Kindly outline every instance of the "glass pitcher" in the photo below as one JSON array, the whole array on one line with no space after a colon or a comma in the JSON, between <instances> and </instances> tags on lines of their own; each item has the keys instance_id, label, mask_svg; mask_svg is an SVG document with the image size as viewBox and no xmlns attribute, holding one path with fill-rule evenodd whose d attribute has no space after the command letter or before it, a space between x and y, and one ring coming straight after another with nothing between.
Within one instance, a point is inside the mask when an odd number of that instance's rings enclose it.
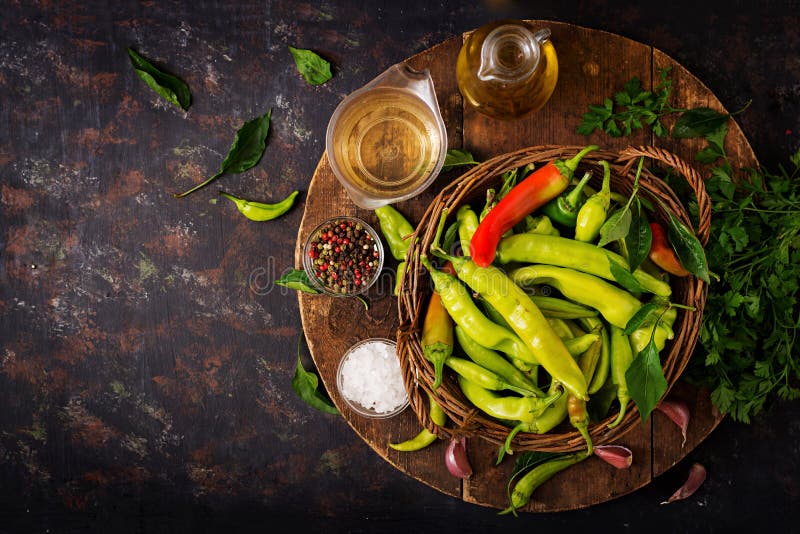
<instances>
[{"instance_id":1,"label":"glass pitcher","mask_svg":"<svg viewBox=\"0 0 800 534\"><path fill-rule=\"evenodd\" d=\"M415 196L428 187L438 174L444 162L447 148L447 133L439 108L431 75L428 70L416 71L401 62L393 66L363 87L347 96L335 110L328 125L326 136L326 149L331 168L355 204L366 209L372 209Z\"/></svg>"},{"instance_id":2,"label":"glass pitcher","mask_svg":"<svg viewBox=\"0 0 800 534\"><path fill-rule=\"evenodd\" d=\"M550 39L550 30L546 28L536 30L523 20L500 20L480 27L468 36L461 49L457 60L456 73L459 89L467 103L486 115L500 119L513 119L525 116L541 108L549 99L556 85L558 74L558 63L555 49Z\"/></svg>"}]
</instances>

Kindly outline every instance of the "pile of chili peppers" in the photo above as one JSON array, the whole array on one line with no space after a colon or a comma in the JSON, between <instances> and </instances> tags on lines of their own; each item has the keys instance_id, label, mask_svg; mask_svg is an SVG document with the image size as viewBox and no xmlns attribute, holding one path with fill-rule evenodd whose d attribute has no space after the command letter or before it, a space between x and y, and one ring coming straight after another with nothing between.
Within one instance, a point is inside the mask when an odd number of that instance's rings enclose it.
<instances>
[{"instance_id":1,"label":"pile of chili peppers","mask_svg":"<svg viewBox=\"0 0 800 534\"><path fill-rule=\"evenodd\" d=\"M536 170L526 167L505 173L499 194L490 189L484 209L463 204L445 234L447 213L443 213L430 253L444 264L438 269L427 255L420 257L435 286L424 320L421 341L424 356L435 366L434 390L440 386L444 367L452 370L462 393L476 408L509 428L507 439L498 452L498 464L511 450L512 439L520 432L542 434L567 423L579 431L586 443L586 451L547 461L518 481L508 513L526 504L533 490L554 474L592 455L593 447L588 424L607 418L616 400L617 414L607 425L610 429L621 423L631 401L626 374L635 356L651 344L660 352L672 336L677 310L670 302L669 276L687 275L656 223L649 258L631 273L622 239L600 247L597 238L615 199L610 189L610 170L607 162L599 162L604 176L601 189L593 193L588 187L589 171L576 181L572 180L583 156L599 147L589 146L567 161L556 160ZM408 244L392 228L411 234L411 227L395 209L387 206L379 216L382 230L398 260L404 259ZM418 436L392 447L402 451L418 450L435 442L435 435L424 429ZM619 266L628 271L641 291L626 290L614 275ZM432 396L428 396L431 418L438 426L446 425L446 418ZM634 319L646 305L650 312L646 320Z\"/></svg>"}]
</instances>

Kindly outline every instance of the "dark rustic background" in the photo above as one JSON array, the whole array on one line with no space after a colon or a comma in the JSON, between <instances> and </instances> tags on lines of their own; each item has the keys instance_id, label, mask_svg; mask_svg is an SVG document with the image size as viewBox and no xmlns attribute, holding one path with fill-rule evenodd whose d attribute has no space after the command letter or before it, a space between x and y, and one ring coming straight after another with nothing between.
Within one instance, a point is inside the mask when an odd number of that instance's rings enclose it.
<instances>
[{"instance_id":1,"label":"dark rustic background","mask_svg":"<svg viewBox=\"0 0 800 534\"><path fill-rule=\"evenodd\" d=\"M759 527L798 532L800 485L798 404L776 403L750 426L727 421L675 468L634 494L578 512L511 518L447 497L402 474L380 459L341 419L312 410L295 396L290 385L301 327L295 295L259 286L291 267L303 202L278 221L258 224L245 220L228 201L217 201L216 189L269 201L305 188L323 151L327 119L341 99L392 64L490 20L506 16L564 21L620 34L664 50L705 82L730 111L754 102L737 118L764 167L775 168L800 146L800 6L797 2L727 2L724 9L700 2L414 2L0 2L0 474L0 532L106 532L211 531L243 527L272 531L282 522L302 531L438 531L463 523L462 530L576 529L727 532ZM170 195L215 172L241 122L273 109L267 152L258 166L179 201ZM189 83L194 101L188 114L163 102L134 75L125 52L130 45ZM286 45L315 49L334 64L334 78L320 88L305 84L296 71ZM662 508L658 504L681 484L694 460L707 466L709 478L694 498Z\"/></svg>"}]
</instances>

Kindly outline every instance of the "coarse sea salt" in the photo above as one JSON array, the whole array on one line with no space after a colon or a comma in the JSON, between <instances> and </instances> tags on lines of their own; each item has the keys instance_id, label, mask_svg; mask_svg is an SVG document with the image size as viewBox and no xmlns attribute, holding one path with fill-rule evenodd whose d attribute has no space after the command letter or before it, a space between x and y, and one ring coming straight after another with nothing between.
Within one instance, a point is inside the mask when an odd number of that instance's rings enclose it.
<instances>
[{"instance_id":1,"label":"coarse sea salt","mask_svg":"<svg viewBox=\"0 0 800 534\"><path fill-rule=\"evenodd\" d=\"M388 414L397 410L409 401L404 387L402 374L394 345L382 340L369 340L355 346L345 357L340 369L339 386L341 394L350 401L360 406L366 411L373 411L378 415Z\"/></svg>"}]
</instances>

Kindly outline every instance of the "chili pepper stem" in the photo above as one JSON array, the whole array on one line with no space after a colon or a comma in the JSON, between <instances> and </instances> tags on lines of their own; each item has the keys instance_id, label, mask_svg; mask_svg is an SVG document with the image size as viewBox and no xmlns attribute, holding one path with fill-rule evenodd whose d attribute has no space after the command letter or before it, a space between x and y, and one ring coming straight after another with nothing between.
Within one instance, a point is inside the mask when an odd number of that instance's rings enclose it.
<instances>
[{"instance_id":1,"label":"chili pepper stem","mask_svg":"<svg viewBox=\"0 0 800 534\"><path fill-rule=\"evenodd\" d=\"M573 207L577 205L584 188L591 178L593 174L588 170L583 176L579 182L568 194L563 197L565 202L568 206Z\"/></svg>"},{"instance_id":2,"label":"chili pepper stem","mask_svg":"<svg viewBox=\"0 0 800 534\"><path fill-rule=\"evenodd\" d=\"M574 156L568 160L561 162L563 166L567 168L570 172L574 173L579 163L584 156L590 152L599 149L599 145L589 145L581 150Z\"/></svg>"}]
</instances>

